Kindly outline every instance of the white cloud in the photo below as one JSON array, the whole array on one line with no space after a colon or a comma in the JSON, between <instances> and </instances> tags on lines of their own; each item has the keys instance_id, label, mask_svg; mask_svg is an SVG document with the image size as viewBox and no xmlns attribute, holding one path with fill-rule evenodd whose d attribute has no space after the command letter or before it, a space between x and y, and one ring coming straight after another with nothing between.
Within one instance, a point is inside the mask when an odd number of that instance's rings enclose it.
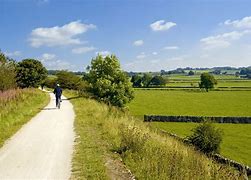
<instances>
[{"instance_id":1,"label":"white cloud","mask_svg":"<svg viewBox=\"0 0 251 180\"><path fill-rule=\"evenodd\" d=\"M178 50L180 48L176 46L167 46L162 49L167 50Z\"/></svg>"},{"instance_id":2,"label":"white cloud","mask_svg":"<svg viewBox=\"0 0 251 180\"><path fill-rule=\"evenodd\" d=\"M78 21L74 21L64 25L60 27L58 26L47 28L42 27L32 30L29 40L32 47L49 46L47 47L57 46L74 45L83 43L80 39L75 37L76 36L84 33L91 29L95 29L96 27L95 25L91 24L83 24L79 19Z\"/></svg>"},{"instance_id":3,"label":"white cloud","mask_svg":"<svg viewBox=\"0 0 251 180\"><path fill-rule=\"evenodd\" d=\"M232 21L231 20L227 20L223 23L226 25L229 25L234 27L237 28L251 28L251 16L247 16L249 17L244 17L244 18L240 20L236 20Z\"/></svg>"},{"instance_id":4,"label":"white cloud","mask_svg":"<svg viewBox=\"0 0 251 180\"><path fill-rule=\"evenodd\" d=\"M165 20L160 20L155 22L151 24L150 25L151 29L154 31L166 31L173 27L177 25L176 23L172 22L165 22Z\"/></svg>"},{"instance_id":5,"label":"white cloud","mask_svg":"<svg viewBox=\"0 0 251 180\"><path fill-rule=\"evenodd\" d=\"M104 57L110 55L112 53L109 51L100 51L95 53L97 54L95 55L100 55Z\"/></svg>"},{"instance_id":6,"label":"white cloud","mask_svg":"<svg viewBox=\"0 0 251 180\"><path fill-rule=\"evenodd\" d=\"M77 54L83 54L94 50L97 48L90 46L92 47L81 47L72 49L72 53Z\"/></svg>"},{"instance_id":7,"label":"white cloud","mask_svg":"<svg viewBox=\"0 0 251 180\"><path fill-rule=\"evenodd\" d=\"M144 42L143 40L136 40L138 41L134 41L133 45L136 46L141 46L145 43Z\"/></svg>"},{"instance_id":8,"label":"white cloud","mask_svg":"<svg viewBox=\"0 0 251 180\"><path fill-rule=\"evenodd\" d=\"M159 53L155 52L152 52L153 55L157 55Z\"/></svg>"},{"instance_id":9,"label":"white cloud","mask_svg":"<svg viewBox=\"0 0 251 180\"><path fill-rule=\"evenodd\" d=\"M21 54L21 51L15 51L13 52L3 52L6 56L13 57L17 57L21 56L22 52Z\"/></svg>"},{"instance_id":10,"label":"white cloud","mask_svg":"<svg viewBox=\"0 0 251 180\"><path fill-rule=\"evenodd\" d=\"M44 53L43 55L42 53L42 60L44 60L45 61L54 59L56 56L55 54Z\"/></svg>"},{"instance_id":11,"label":"white cloud","mask_svg":"<svg viewBox=\"0 0 251 180\"><path fill-rule=\"evenodd\" d=\"M136 56L137 59L144 59L146 56L147 55L143 52Z\"/></svg>"},{"instance_id":12,"label":"white cloud","mask_svg":"<svg viewBox=\"0 0 251 180\"><path fill-rule=\"evenodd\" d=\"M251 33L251 31L247 30L243 31L234 31L227 33L222 34L214 36L208 36L210 37L203 38L200 40L202 43L204 49L210 49L221 48L225 48L230 46L232 41L237 40L238 40L243 36L247 34Z\"/></svg>"}]
</instances>

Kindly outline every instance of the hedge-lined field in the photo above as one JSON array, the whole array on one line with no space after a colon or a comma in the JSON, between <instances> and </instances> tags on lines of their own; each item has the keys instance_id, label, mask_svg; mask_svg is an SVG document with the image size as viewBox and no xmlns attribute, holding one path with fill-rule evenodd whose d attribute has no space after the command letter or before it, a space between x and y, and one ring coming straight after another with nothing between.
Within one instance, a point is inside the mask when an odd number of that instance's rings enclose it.
<instances>
[{"instance_id":1,"label":"hedge-lined field","mask_svg":"<svg viewBox=\"0 0 251 180\"><path fill-rule=\"evenodd\" d=\"M129 105L129 109L132 115L141 116L142 118L144 114L169 115L177 115L206 116L251 116L251 91L211 91L207 93L198 91L169 91L147 90L135 90L135 98Z\"/></svg>"},{"instance_id":2,"label":"hedge-lined field","mask_svg":"<svg viewBox=\"0 0 251 180\"><path fill-rule=\"evenodd\" d=\"M0 92L0 147L3 145L4 141L10 137L16 132L20 129L20 127L33 117L36 114L49 102L49 95L37 89L17 89L15 90L9 90L2 92Z\"/></svg>"},{"instance_id":3,"label":"hedge-lined field","mask_svg":"<svg viewBox=\"0 0 251 180\"><path fill-rule=\"evenodd\" d=\"M215 124L215 125L223 130L223 142L221 148L221 154L229 158L245 164L251 166L251 124ZM153 122L150 124L154 127L176 134L181 137L185 137L191 134L192 132L191 130L199 124L195 123L186 123L166 122Z\"/></svg>"}]
</instances>

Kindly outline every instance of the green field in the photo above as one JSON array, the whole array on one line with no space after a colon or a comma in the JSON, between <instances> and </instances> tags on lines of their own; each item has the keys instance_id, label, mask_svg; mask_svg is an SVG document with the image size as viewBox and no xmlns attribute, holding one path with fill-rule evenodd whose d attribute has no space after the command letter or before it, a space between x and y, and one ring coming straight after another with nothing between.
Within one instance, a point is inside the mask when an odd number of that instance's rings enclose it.
<instances>
[{"instance_id":1,"label":"green field","mask_svg":"<svg viewBox=\"0 0 251 180\"><path fill-rule=\"evenodd\" d=\"M132 115L141 116L145 114L168 115L183 115L206 116L251 116L251 91L211 91L207 93L206 92L184 91L170 91L148 90L135 90L135 99L129 104L129 108Z\"/></svg>"},{"instance_id":2,"label":"green field","mask_svg":"<svg viewBox=\"0 0 251 180\"><path fill-rule=\"evenodd\" d=\"M214 124L218 127L222 129L224 134L223 137L223 142L221 148L221 154L224 156L228 157L241 163L243 163L249 166L251 166L251 124ZM199 124L195 123L183 123L163 122L155 122L151 123L152 126L169 132L177 134L178 136L185 137L191 134L191 129L197 126Z\"/></svg>"}]
</instances>

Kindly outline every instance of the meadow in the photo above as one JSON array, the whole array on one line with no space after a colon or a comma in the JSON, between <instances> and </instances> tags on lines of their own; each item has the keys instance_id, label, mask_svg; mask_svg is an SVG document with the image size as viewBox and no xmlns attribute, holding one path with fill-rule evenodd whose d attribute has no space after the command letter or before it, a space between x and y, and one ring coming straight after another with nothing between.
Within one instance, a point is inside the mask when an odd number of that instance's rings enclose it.
<instances>
[{"instance_id":1,"label":"meadow","mask_svg":"<svg viewBox=\"0 0 251 180\"><path fill-rule=\"evenodd\" d=\"M117 169L115 162L112 167L109 167L109 161L116 162L122 158L124 165L132 172L136 179L187 179L213 179L243 179L244 177L228 166L218 164L208 158L204 155L196 151L191 147L187 146L173 138L161 134L149 128L147 124L134 119L134 118L118 109L88 98L81 97L73 91L66 91L65 94L73 104L76 115L75 124L74 124L77 137L74 155L73 156L72 179L111 179L112 175L109 169Z\"/></svg>"},{"instance_id":2,"label":"meadow","mask_svg":"<svg viewBox=\"0 0 251 180\"><path fill-rule=\"evenodd\" d=\"M144 114L161 115L180 115L203 116L251 116L251 91L211 91L207 93L199 91L170 91L148 90L135 90L135 98L129 105L129 109L132 115L141 116L142 118Z\"/></svg>"},{"instance_id":3,"label":"meadow","mask_svg":"<svg viewBox=\"0 0 251 180\"><path fill-rule=\"evenodd\" d=\"M135 89L135 98L129 105L129 112L143 121L143 115L154 115L197 116L236 116L240 117L245 116L251 116L251 80L241 78L230 75L221 75L215 76L218 81L216 88L214 91L205 92L198 89L199 75L192 76L176 75L168 76L169 80L166 88L139 89ZM245 164L251 166L251 124L216 124L216 126L221 128L224 132L223 141L221 148L221 154L232 159ZM185 137L191 134L191 129L199 124L193 123L186 123L155 122L150 123L151 127L160 129L179 135L177 136ZM191 88L193 85L195 88Z\"/></svg>"}]
</instances>

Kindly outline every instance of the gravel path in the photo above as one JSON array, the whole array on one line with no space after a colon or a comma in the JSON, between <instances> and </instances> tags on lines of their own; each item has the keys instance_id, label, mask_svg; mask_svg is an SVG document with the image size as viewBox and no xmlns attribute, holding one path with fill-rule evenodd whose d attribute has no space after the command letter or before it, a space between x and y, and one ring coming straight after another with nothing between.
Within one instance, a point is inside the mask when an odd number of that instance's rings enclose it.
<instances>
[{"instance_id":1,"label":"gravel path","mask_svg":"<svg viewBox=\"0 0 251 180\"><path fill-rule=\"evenodd\" d=\"M62 96L63 101L61 104L61 109L55 109L55 100L54 95L50 92L51 100L47 107L46 107L30 121L25 125L11 138L5 144L0 150L0 180L5 179L69 179L71 174L71 160L73 151L74 139L74 132L73 128L74 116L75 116L72 104Z\"/></svg>"}]
</instances>

